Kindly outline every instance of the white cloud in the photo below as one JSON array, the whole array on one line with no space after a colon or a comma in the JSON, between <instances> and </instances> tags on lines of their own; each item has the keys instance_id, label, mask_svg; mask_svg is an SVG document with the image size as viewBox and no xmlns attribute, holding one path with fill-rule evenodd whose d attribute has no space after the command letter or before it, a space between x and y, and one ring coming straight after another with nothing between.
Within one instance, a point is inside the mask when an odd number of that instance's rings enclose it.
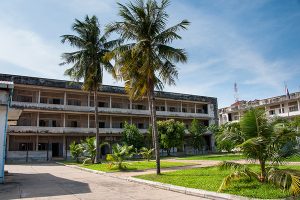
<instances>
[{"instance_id":1,"label":"white cloud","mask_svg":"<svg viewBox=\"0 0 300 200\"><path fill-rule=\"evenodd\" d=\"M39 35L32 31L13 26L2 21L0 21L0 42L1 46L0 51L0 60L15 65L34 71L36 71L45 76L55 77L59 68L60 56L60 50L57 46L46 43L48 42L39 36Z\"/></svg>"}]
</instances>

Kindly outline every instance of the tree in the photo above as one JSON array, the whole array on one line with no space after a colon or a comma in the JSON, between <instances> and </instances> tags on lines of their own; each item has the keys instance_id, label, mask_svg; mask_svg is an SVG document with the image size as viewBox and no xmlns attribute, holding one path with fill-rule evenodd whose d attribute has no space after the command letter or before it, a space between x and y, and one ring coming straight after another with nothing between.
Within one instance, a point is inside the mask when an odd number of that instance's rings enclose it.
<instances>
[{"instance_id":1,"label":"tree","mask_svg":"<svg viewBox=\"0 0 300 200\"><path fill-rule=\"evenodd\" d=\"M130 42L119 47L107 58L115 58L118 77L125 82L125 88L131 98L136 99L144 97L148 98L150 108L152 132L152 136L154 143L156 162L156 173L160 175L160 150L157 129L155 103L155 89L162 90L165 83L174 86L178 73L175 63L181 62L183 63L187 61L186 53L183 49L175 48L169 45L175 40L182 38L176 33L180 30L186 30L189 23L186 19L174 26L167 28L168 16L166 9L171 2L168 0L162 0L160 4L153 0L148 0L145 2L142 0L138 0L133 3L131 2L125 5L119 3L119 11L122 21L110 24L106 29L110 32L115 32L119 34L122 40Z\"/></svg>"},{"instance_id":2,"label":"tree","mask_svg":"<svg viewBox=\"0 0 300 200\"><path fill-rule=\"evenodd\" d=\"M138 128L133 124L129 124L126 122L125 121L124 128L122 135L122 141L126 143L128 146L133 145L134 147L135 148L140 149L144 144L144 138L143 134L141 134Z\"/></svg>"},{"instance_id":3,"label":"tree","mask_svg":"<svg viewBox=\"0 0 300 200\"><path fill-rule=\"evenodd\" d=\"M139 154L143 156L142 157L145 159L147 159L148 163L152 157L154 149L149 149L145 147L142 147Z\"/></svg>"},{"instance_id":4,"label":"tree","mask_svg":"<svg viewBox=\"0 0 300 200\"><path fill-rule=\"evenodd\" d=\"M244 137L242 137L240 127L240 123L236 122L232 122L234 123L227 123L220 126L219 131L216 131L216 145L218 150L221 151L231 152L237 145L243 142L244 142Z\"/></svg>"},{"instance_id":5,"label":"tree","mask_svg":"<svg viewBox=\"0 0 300 200\"><path fill-rule=\"evenodd\" d=\"M171 120L162 121L158 121L157 126L158 124L158 130L160 138L160 142L163 149L167 150L167 155L170 156L170 152L171 148L176 147L182 146L185 132L185 126L183 122L176 121L173 119L169 119Z\"/></svg>"},{"instance_id":6,"label":"tree","mask_svg":"<svg viewBox=\"0 0 300 200\"><path fill-rule=\"evenodd\" d=\"M86 157L83 162L83 164L84 164L89 161L93 162L91 163L96 163L95 156L96 158L96 148L97 150L96 146L97 146L96 142L96 138L94 137L89 137L91 138L86 138L85 140L81 142L82 150L83 148L83 153L84 157Z\"/></svg>"},{"instance_id":7,"label":"tree","mask_svg":"<svg viewBox=\"0 0 300 200\"><path fill-rule=\"evenodd\" d=\"M83 148L80 144L76 144L76 143L74 140L70 145L70 150L71 156L77 163L79 162L79 158L82 154L83 152Z\"/></svg>"},{"instance_id":8,"label":"tree","mask_svg":"<svg viewBox=\"0 0 300 200\"><path fill-rule=\"evenodd\" d=\"M281 170L274 167L269 168L265 167L268 160L271 164L279 164L286 158L296 153L295 144L297 133L284 123L278 123L274 124L272 121L267 119L265 115L265 111L260 109L251 109L245 113L240 122L240 128L234 130L237 131L231 131L228 137L232 139L242 151L246 158L251 160L258 161L260 166L260 173L256 173L251 170L245 165L237 164L238 163L225 162L221 164L221 168L226 169L233 169L233 173L226 177L221 185L220 190L227 186L233 179L238 179L242 177L255 178L262 183L271 182L284 188L285 189L289 187L293 193L300 193L300 179L299 172L294 172L291 170Z\"/></svg>"},{"instance_id":9,"label":"tree","mask_svg":"<svg viewBox=\"0 0 300 200\"><path fill-rule=\"evenodd\" d=\"M75 22L72 26L72 30L77 33L74 35L62 35L61 43L69 43L71 47L77 48L77 50L73 52L61 54L64 61L61 65L72 64L73 66L65 71L65 75L70 76L73 80L78 81L83 79L83 83L82 90L89 91L94 93L95 120L96 134L96 146L99 147L99 135L98 112L98 103L97 93L101 87L103 79L103 70L110 72L114 69L110 62L104 59L104 55L109 52L113 48L118 45L120 41L118 40L107 41L109 35L107 34L101 35L100 28L97 17L95 16L90 17L86 16L83 22L75 18ZM97 147L96 152L95 162L98 163L100 158L100 151Z\"/></svg>"},{"instance_id":10,"label":"tree","mask_svg":"<svg viewBox=\"0 0 300 200\"><path fill-rule=\"evenodd\" d=\"M193 119L192 124L191 122L191 126L189 130L189 131L191 135L192 143L193 148L199 150L197 151L202 150L202 154L203 153L203 149L206 144L203 134L207 131L207 128L201 124L199 122L197 119Z\"/></svg>"},{"instance_id":11,"label":"tree","mask_svg":"<svg viewBox=\"0 0 300 200\"><path fill-rule=\"evenodd\" d=\"M122 169L126 168L126 165L123 164L124 160L125 160L132 157L134 153L132 153L133 148L132 144L131 146L126 145L126 144L122 146L123 145L116 144L112 146L112 150L113 150L112 154L108 154L106 158L107 160L107 161L111 162L111 166L117 166L118 169Z\"/></svg>"}]
</instances>

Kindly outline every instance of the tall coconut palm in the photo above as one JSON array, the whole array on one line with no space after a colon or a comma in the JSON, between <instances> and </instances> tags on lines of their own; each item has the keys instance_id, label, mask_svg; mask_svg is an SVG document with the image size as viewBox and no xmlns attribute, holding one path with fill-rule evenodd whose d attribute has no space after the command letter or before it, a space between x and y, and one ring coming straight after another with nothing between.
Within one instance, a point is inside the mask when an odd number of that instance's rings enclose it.
<instances>
[{"instance_id":1,"label":"tall coconut palm","mask_svg":"<svg viewBox=\"0 0 300 200\"><path fill-rule=\"evenodd\" d=\"M100 26L98 20L96 16L91 16L93 17L86 16L84 20L82 21L75 19L75 23L72 25L72 29L77 35L62 35L61 38L62 38L61 43L68 43L71 47L75 47L77 50L73 52L61 54L64 61L62 65L68 64L72 64L73 66L65 71L65 75L69 76L74 80L78 81L83 79L83 84L82 89L86 91L94 92L95 121L96 133L96 152L95 161L96 163L100 162L99 135L98 112L97 98L97 94L102 84L103 78L103 70L107 70L108 72L112 72L113 68L112 64L108 61L104 59L104 55L109 52L113 48L119 44L119 40L108 41L108 34L101 35Z\"/></svg>"},{"instance_id":2,"label":"tall coconut palm","mask_svg":"<svg viewBox=\"0 0 300 200\"><path fill-rule=\"evenodd\" d=\"M119 33L121 39L128 42L128 43L119 47L111 56L115 56L117 73L118 72L121 79L125 81L125 88L131 98L136 99L144 97L148 98L151 116L152 131L152 135L154 142L157 170L157 174L160 174L159 144L157 131L155 101L155 88L162 91L164 84L175 85L175 81L178 75L178 72L175 63L182 62L186 62L187 58L185 50L169 46L173 41L182 37L176 33L180 30L186 30L189 23L186 19L168 29L167 24L169 16L166 11L167 6L170 4L170 0L162 0L160 4L153 0L148 0L145 2L142 0L138 0L124 5L119 3L119 11L122 21L113 23L107 26L107 31Z\"/></svg>"},{"instance_id":3,"label":"tall coconut palm","mask_svg":"<svg viewBox=\"0 0 300 200\"><path fill-rule=\"evenodd\" d=\"M255 178L262 183L271 182L283 187L285 189L291 187L293 193L300 194L300 172L296 172L292 170L282 170L272 167L273 164L280 164L288 157L296 153L297 152L296 145L296 140L297 134L295 130L286 124L275 119L271 120L266 118L264 110L256 109L251 109L246 112L240 122L240 126L237 128L231 128L229 132L225 130L228 135L224 139L230 140L236 144L236 147L240 148L242 152L246 157L248 159L258 161L260 166L260 173L254 173L249 167L237 163L225 162L219 165L224 169L232 169L235 171L225 178L220 188L220 190L224 189L232 180L241 178L242 177ZM270 162L271 168L266 166L268 161Z\"/></svg>"}]
</instances>

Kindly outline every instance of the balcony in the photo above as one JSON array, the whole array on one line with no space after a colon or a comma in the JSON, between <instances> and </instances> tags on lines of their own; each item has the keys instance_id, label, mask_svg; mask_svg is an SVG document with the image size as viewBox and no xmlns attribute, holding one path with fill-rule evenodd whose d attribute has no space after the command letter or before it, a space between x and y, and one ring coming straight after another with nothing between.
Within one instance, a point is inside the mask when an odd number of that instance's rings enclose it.
<instances>
[{"instance_id":1,"label":"balcony","mask_svg":"<svg viewBox=\"0 0 300 200\"><path fill-rule=\"evenodd\" d=\"M46 127L26 126L8 126L8 133L30 133L49 134L95 134L97 129L93 128L81 128L61 127ZM100 128L99 131L100 134L110 134L108 133L115 134L122 133L123 129L119 128ZM140 129L141 133L146 133L148 129Z\"/></svg>"},{"instance_id":2,"label":"balcony","mask_svg":"<svg viewBox=\"0 0 300 200\"><path fill-rule=\"evenodd\" d=\"M12 103L12 107L18 109L35 109L39 110L56 111L64 111L79 112L83 112L94 113L94 107L82 106L65 105L49 104L38 103L20 102L13 101ZM149 116L151 111L147 110L127 109L125 108L115 108L99 107L98 109L99 113L119 114L140 115L144 115ZM161 111L157 111L157 115L159 116L174 117L180 117L201 118L214 118L214 112L212 111L207 113L195 113L179 112Z\"/></svg>"}]
</instances>

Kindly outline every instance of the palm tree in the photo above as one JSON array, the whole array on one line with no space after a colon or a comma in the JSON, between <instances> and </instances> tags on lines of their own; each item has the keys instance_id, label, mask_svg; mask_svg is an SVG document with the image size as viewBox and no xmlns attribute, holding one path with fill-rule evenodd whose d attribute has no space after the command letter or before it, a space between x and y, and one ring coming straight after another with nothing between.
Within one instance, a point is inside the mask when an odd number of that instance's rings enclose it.
<instances>
[{"instance_id":1,"label":"palm tree","mask_svg":"<svg viewBox=\"0 0 300 200\"><path fill-rule=\"evenodd\" d=\"M133 150L133 145L129 146L126 144L122 145L116 144L112 146L112 154L108 154L106 159L111 163L110 166L115 166L119 169L125 169L126 167L127 166L123 164L124 160L125 160L132 157L135 154L131 151Z\"/></svg>"},{"instance_id":2,"label":"palm tree","mask_svg":"<svg viewBox=\"0 0 300 200\"><path fill-rule=\"evenodd\" d=\"M220 188L221 191L225 187L234 179L238 179L242 177L254 178L263 183L272 182L280 186L284 186L284 189L291 186L293 189L292 193L300 193L300 179L299 172L295 172L292 170L280 170L272 166L281 164L284 160L297 152L296 148L296 140L297 134L295 130L286 124L274 119L277 121L268 120L265 115L265 111L260 109L251 109L246 112L240 122L240 126L235 128L231 127L230 131L224 130L228 133L227 138L224 139L230 140L236 144L238 148L240 148L247 159L259 162L260 168L260 173L257 174L251 170L246 165L236 164L238 163L225 162L220 165L222 169L234 169L234 172L225 178ZM269 160L271 164L271 168L265 166Z\"/></svg>"},{"instance_id":3,"label":"palm tree","mask_svg":"<svg viewBox=\"0 0 300 200\"><path fill-rule=\"evenodd\" d=\"M125 80L125 88L131 99L135 99L147 97L149 104L151 117L152 131L152 136L154 143L157 170L157 174L160 174L160 160L159 156L160 151L157 131L155 102L155 88L162 91L164 84L175 85L175 80L177 79L178 73L175 63L181 62L183 63L187 61L186 53L183 49L175 48L169 45L176 39L181 39L177 32L180 30L186 30L189 23L186 19L167 29L168 15L165 10L170 3L170 0L164 0L159 4L154 0L148 0L145 2L142 0L138 0L133 3L131 2L125 5L119 3L119 13L123 21L113 23L107 26L107 32L115 32L119 34L121 39L130 43L122 45L107 57L116 59L115 67L120 79Z\"/></svg>"},{"instance_id":4,"label":"palm tree","mask_svg":"<svg viewBox=\"0 0 300 200\"><path fill-rule=\"evenodd\" d=\"M108 72L112 72L113 68L110 62L104 59L104 55L112 49L119 44L119 40L108 41L109 34L105 34L101 35L99 22L96 16L91 16L93 17L86 16L83 22L75 18L75 22L72 26L72 30L78 34L76 35L62 35L61 43L69 43L71 47L77 48L78 50L68 53L63 53L61 58L65 61L61 65L70 64L74 65L65 71L65 75L69 76L74 80L78 81L83 79L83 84L82 89L90 92L94 92L95 122L96 132L96 154L94 162L98 163L100 161L99 138L98 110L97 100L97 93L101 87L103 79L103 70L107 70Z\"/></svg>"}]
</instances>

